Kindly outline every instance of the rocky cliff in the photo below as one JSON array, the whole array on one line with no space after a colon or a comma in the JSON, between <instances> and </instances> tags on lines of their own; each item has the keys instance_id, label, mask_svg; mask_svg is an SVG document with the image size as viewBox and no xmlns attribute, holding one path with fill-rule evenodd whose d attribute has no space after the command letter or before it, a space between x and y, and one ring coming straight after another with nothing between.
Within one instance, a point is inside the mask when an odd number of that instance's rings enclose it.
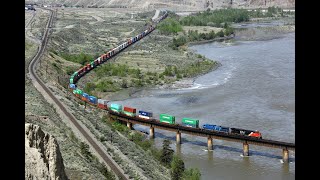
<instances>
[{"instance_id":1,"label":"rocky cliff","mask_svg":"<svg viewBox=\"0 0 320 180\"><path fill-rule=\"evenodd\" d=\"M39 126L27 123L25 126L25 179L41 179L60 180L64 180L68 179L65 173L64 168L63 160L57 142L54 137L48 134L43 132Z\"/></svg>"}]
</instances>

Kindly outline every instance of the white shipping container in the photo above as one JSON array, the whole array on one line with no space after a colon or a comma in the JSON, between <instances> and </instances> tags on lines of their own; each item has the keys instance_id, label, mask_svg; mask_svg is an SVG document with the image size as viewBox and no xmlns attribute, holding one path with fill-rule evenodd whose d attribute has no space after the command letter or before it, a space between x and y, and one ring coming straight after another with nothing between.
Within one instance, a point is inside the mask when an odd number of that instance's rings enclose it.
<instances>
[{"instance_id":1,"label":"white shipping container","mask_svg":"<svg viewBox=\"0 0 320 180\"><path fill-rule=\"evenodd\" d=\"M137 116L144 119L149 119L151 118L146 116L140 115Z\"/></svg>"}]
</instances>

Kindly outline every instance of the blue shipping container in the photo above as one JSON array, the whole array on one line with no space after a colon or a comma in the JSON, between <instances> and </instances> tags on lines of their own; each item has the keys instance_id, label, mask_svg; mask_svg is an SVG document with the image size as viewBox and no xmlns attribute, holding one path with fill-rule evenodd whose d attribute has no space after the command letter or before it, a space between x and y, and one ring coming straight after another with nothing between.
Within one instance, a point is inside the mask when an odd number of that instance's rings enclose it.
<instances>
[{"instance_id":1,"label":"blue shipping container","mask_svg":"<svg viewBox=\"0 0 320 180\"><path fill-rule=\"evenodd\" d=\"M226 127L214 125L208 124L204 124L203 127L203 129L212 130L223 132L229 132L229 127Z\"/></svg>"},{"instance_id":2,"label":"blue shipping container","mask_svg":"<svg viewBox=\"0 0 320 180\"><path fill-rule=\"evenodd\" d=\"M89 95L86 93L84 93L81 95L87 99L89 98Z\"/></svg>"},{"instance_id":3,"label":"blue shipping container","mask_svg":"<svg viewBox=\"0 0 320 180\"><path fill-rule=\"evenodd\" d=\"M97 104L97 98L93 96L89 96L89 102L94 103L92 104Z\"/></svg>"},{"instance_id":4,"label":"blue shipping container","mask_svg":"<svg viewBox=\"0 0 320 180\"><path fill-rule=\"evenodd\" d=\"M139 110L139 115L150 117L152 117L153 116L152 112L148 112L142 111Z\"/></svg>"},{"instance_id":5,"label":"blue shipping container","mask_svg":"<svg viewBox=\"0 0 320 180\"><path fill-rule=\"evenodd\" d=\"M69 88L74 89L76 89L76 85L74 84L69 84Z\"/></svg>"}]
</instances>

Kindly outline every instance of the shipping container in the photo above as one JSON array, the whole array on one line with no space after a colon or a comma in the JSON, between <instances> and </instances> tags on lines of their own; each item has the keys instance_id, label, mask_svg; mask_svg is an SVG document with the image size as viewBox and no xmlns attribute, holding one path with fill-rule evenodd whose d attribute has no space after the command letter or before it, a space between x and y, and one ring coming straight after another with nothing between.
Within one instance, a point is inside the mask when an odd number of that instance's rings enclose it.
<instances>
[{"instance_id":1,"label":"shipping container","mask_svg":"<svg viewBox=\"0 0 320 180\"><path fill-rule=\"evenodd\" d=\"M175 120L175 116L170 115L166 114L160 114L160 120L171 120L169 121Z\"/></svg>"},{"instance_id":2,"label":"shipping container","mask_svg":"<svg viewBox=\"0 0 320 180\"><path fill-rule=\"evenodd\" d=\"M91 63L90 61L91 68L94 68L96 66L94 61L92 61Z\"/></svg>"},{"instance_id":3,"label":"shipping container","mask_svg":"<svg viewBox=\"0 0 320 180\"><path fill-rule=\"evenodd\" d=\"M199 126L199 120L188 118L183 118L182 120L182 124L186 126L198 128Z\"/></svg>"},{"instance_id":4,"label":"shipping container","mask_svg":"<svg viewBox=\"0 0 320 180\"><path fill-rule=\"evenodd\" d=\"M99 104L98 102L98 108L105 109L107 109L107 105Z\"/></svg>"},{"instance_id":5,"label":"shipping container","mask_svg":"<svg viewBox=\"0 0 320 180\"><path fill-rule=\"evenodd\" d=\"M119 111L122 111L122 105L116 104L112 104L111 103L110 108L115 109Z\"/></svg>"},{"instance_id":6,"label":"shipping container","mask_svg":"<svg viewBox=\"0 0 320 180\"><path fill-rule=\"evenodd\" d=\"M229 133L230 129L229 127L219 126L218 125L204 124L203 127L203 129L212 130L216 131Z\"/></svg>"},{"instance_id":7,"label":"shipping container","mask_svg":"<svg viewBox=\"0 0 320 180\"><path fill-rule=\"evenodd\" d=\"M139 110L139 115L145 116L148 117L152 117L153 115L153 113L152 112L148 112Z\"/></svg>"},{"instance_id":8,"label":"shipping container","mask_svg":"<svg viewBox=\"0 0 320 180\"><path fill-rule=\"evenodd\" d=\"M171 124L175 124L175 116L170 115L166 114L160 114L160 122L165 122Z\"/></svg>"},{"instance_id":9,"label":"shipping container","mask_svg":"<svg viewBox=\"0 0 320 180\"><path fill-rule=\"evenodd\" d=\"M69 83L72 84L73 84L74 80L73 82L73 78L70 78Z\"/></svg>"},{"instance_id":10,"label":"shipping container","mask_svg":"<svg viewBox=\"0 0 320 180\"><path fill-rule=\"evenodd\" d=\"M122 109L118 109L110 107L110 110L117 112L120 112L118 113L122 112Z\"/></svg>"},{"instance_id":11,"label":"shipping container","mask_svg":"<svg viewBox=\"0 0 320 180\"><path fill-rule=\"evenodd\" d=\"M82 97L83 91L79 89L78 89L76 89L76 94L81 95Z\"/></svg>"},{"instance_id":12,"label":"shipping container","mask_svg":"<svg viewBox=\"0 0 320 180\"><path fill-rule=\"evenodd\" d=\"M90 70L91 68L91 64L90 63L86 65L87 70Z\"/></svg>"},{"instance_id":13,"label":"shipping container","mask_svg":"<svg viewBox=\"0 0 320 180\"><path fill-rule=\"evenodd\" d=\"M76 85L74 84L69 84L69 88L74 89L76 89Z\"/></svg>"},{"instance_id":14,"label":"shipping container","mask_svg":"<svg viewBox=\"0 0 320 180\"><path fill-rule=\"evenodd\" d=\"M98 100L98 107L103 109L107 109L108 105L107 107L107 100L99 99Z\"/></svg>"},{"instance_id":15,"label":"shipping container","mask_svg":"<svg viewBox=\"0 0 320 180\"><path fill-rule=\"evenodd\" d=\"M95 104L97 104L97 98L94 96L89 96L89 102Z\"/></svg>"},{"instance_id":16,"label":"shipping container","mask_svg":"<svg viewBox=\"0 0 320 180\"><path fill-rule=\"evenodd\" d=\"M138 117L145 119L150 119L150 117L139 114Z\"/></svg>"},{"instance_id":17,"label":"shipping container","mask_svg":"<svg viewBox=\"0 0 320 180\"><path fill-rule=\"evenodd\" d=\"M82 98L81 99L85 101L88 101L89 99L88 100L89 96L87 93L82 93Z\"/></svg>"},{"instance_id":18,"label":"shipping container","mask_svg":"<svg viewBox=\"0 0 320 180\"><path fill-rule=\"evenodd\" d=\"M163 122L171 124L175 124L175 120L171 120L167 119L169 120L164 119L160 119L160 122Z\"/></svg>"},{"instance_id":19,"label":"shipping container","mask_svg":"<svg viewBox=\"0 0 320 180\"><path fill-rule=\"evenodd\" d=\"M129 116L133 117L137 114L129 112L125 111L123 111L123 113Z\"/></svg>"},{"instance_id":20,"label":"shipping container","mask_svg":"<svg viewBox=\"0 0 320 180\"><path fill-rule=\"evenodd\" d=\"M134 108L128 107L126 106L125 105L123 110L131 113L136 113L136 109Z\"/></svg>"}]
</instances>

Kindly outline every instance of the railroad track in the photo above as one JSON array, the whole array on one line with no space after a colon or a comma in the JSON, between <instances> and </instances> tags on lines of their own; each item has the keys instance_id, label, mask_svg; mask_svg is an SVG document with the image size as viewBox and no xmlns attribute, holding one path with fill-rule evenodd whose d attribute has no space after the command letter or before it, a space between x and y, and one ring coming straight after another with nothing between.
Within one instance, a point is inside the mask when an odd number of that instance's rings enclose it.
<instances>
[{"instance_id":1,"label":"railroad track","mask_svg":"<svg viewBox=\"0 0 320 180\"><path fill-rule=\"evenodd\" d=\"M28 70L30 74L30 79L31 77L32 81L36 81L50 97L54 102L69 119L72 123L79 131L89 143L92 148L97 152L104 161L106 163L107 163L112 170L119 178L120 179L128 179L121 170L122 169L118 168L106 154L84 129L83 129L74 117L67 110L53 94L45 85L45 83L40 79L36 73L36 66L45 51L46 46L48 41L49 33L52 26L53 21L53 17L54 17L56 12L50 9L46 9L50 11L50 15L48 23L47 23L41 45L38 49L37 53L32 60L29 65Z\"/></svg>"}]
</instances>

